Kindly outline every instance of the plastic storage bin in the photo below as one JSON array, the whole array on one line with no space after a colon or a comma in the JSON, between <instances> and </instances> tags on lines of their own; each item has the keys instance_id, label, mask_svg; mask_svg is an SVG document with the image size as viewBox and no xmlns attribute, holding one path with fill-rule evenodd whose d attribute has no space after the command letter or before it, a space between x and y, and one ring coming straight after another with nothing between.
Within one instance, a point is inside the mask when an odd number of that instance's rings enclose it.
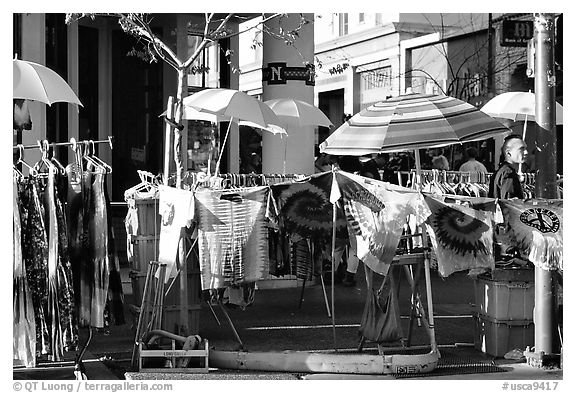
<instances>
[{"instance_id":1,"label":"plastic storage bin","mask_svg":"<svg viewBox=\"0 0 576 393\"><path fill-rule=\"evenodd\" d=\"M508 352L515 349L525 350L527 346L534 346L534 323L529 320L503 321L492 319L483 315L475 314L475 331L474 344L476 349L492 356L497 357L502 357Z\"/></svg>"},{"instance_id":2,"label":"plastic storage bin","mask_svg":"<svg viewBox=\"0 0 576 393\"><path fill-rule=\"evenodd\" d=\"M534 282L508 281L499 281L493 280L479 276L475 281L475 300L477 312L491 318L499 320L532 320L535 301L535 289Z\"/></svg>"}]
</instances>

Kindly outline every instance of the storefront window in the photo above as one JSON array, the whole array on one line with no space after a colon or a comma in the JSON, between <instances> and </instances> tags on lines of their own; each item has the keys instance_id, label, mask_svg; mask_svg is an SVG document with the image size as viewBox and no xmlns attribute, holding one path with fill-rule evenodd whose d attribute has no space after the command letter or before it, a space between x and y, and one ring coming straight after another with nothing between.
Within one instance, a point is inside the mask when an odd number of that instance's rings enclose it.
<instances>
[{"instance_id":1,"label":"storefront window","mask_svg":"<svg viewBox=\"0 0 576 393\"><path fill-rule=\"evenodd\" d=\"M205 121L188 121L187 167L189 171L196 172L203 172L207 173L208 169L213 173L218 159L219 145L219 133L217 125L213 123Z\"/></svg>"}]
</instances>

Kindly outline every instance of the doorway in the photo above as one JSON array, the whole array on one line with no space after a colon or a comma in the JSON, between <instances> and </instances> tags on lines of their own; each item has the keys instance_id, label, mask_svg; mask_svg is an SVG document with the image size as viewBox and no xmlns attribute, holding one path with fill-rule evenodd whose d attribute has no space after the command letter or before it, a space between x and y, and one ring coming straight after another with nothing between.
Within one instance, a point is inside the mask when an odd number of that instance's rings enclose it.
<instances>
[{"instance_id":1,"label":"doorway","mask_svg":"<svg viewBox=\"0 0 576 393\"><path fill-rule=\"evenodd\" d=\"M332 129L333 130L337 129L344 121L344 88L319 93L319 108L330 120L334 125ZM316 144L323 142L330 134L330 129L327 127L319 127L317 133Z\"/></svg>"},{"instance_id":2,"label":"doorway","mask_svg":"<svg viewBox=\"0 0 576 393\"><path fill-rule=\"evenodd\" d=\"M156 175L162 171L163 137L164 133L162 119L159 115L163 112L162 93L162 62L152 63L147 62L137 57L127 55L135 48L140 48L133 37L120 30L113 30L112 35L112 132L114 139L114 147L112 154L114 167L121 169L114 172L112 197L112 201L124 201L124 191L140 182L137 170L144 170Z\"/></svg>"}]
</instances>

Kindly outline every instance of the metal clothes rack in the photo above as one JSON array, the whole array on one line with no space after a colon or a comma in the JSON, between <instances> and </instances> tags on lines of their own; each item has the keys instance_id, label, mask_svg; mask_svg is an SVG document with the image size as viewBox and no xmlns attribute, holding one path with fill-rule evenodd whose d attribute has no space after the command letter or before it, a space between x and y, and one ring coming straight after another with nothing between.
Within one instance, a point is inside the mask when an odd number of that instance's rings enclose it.
<instances>
[{"instance_id":1,"label":"metal clothes rack","mask_svg":"<svg viewBox=\"0 0 576 393\"><path fill-rule=\"evenodd\" d=\"M426 170L420 170L420 176L427 179L431 178L440 181L447 182L449 178L453 179L457 178L459 182L472 182L488 184L493 173L469 172L451 171L432 169ZM404 186L413 185L415 181L415 176L417 176L417 171L413 169L409 171L395 171L398 177L399 184ZM402 175L408 175L408 184L403 184ZM533 178L535 174L529 173L524 175L529 175Z\"/></svg>"},{"instance_id":2,"label":"metal clothes rack","mask_svg":"<svg viewBox=\"0 0 576 393\"><path fill-rule=\"evenodd\" d=\"M29 149L40 149L43 154L43 159L46 159L45 154L47 154L50 147L71 146L75 152L78 145L85 146L91 146L93 151L93 146L96 144L108 143L111 149L113 149L113 136L108 136L108 139L92 141L94 140L77 141L72 137L69 142L54 142L50 143L46 140L38 140L36 145L28 145L18 144L13 146L13 150L18 150L20 154L17 163L13 165L23 164L33 171L37 170L33 167L29 167L23 160L23 151ZM89 326L89 335L86 341L82 347L80 347L74 361L74 375L77 380L87 379L86 374L85 367L83 363L83 357L90 343L93 336L93 331L92 326Z\"/></svg>"},{"instance_id":3,"label":"metal clothes rack","mask_svg":"<svg viewBox=\"0 0 576 393\"><path fill-rule=\"evenodd\" d=\"M108 143L111 149L113 149L113 136L108 136L108 138L104 140L93 140L77 141L72 137L69 142L55 142L44 144L50 147L65 146L73 146L85 144L95 144ZM30 149L42 147L42 141L39 140L36 145L21 145L23 144L14 145L13 148L14 150L22 148L25 149Z\"/></svg>"}]
</instances>

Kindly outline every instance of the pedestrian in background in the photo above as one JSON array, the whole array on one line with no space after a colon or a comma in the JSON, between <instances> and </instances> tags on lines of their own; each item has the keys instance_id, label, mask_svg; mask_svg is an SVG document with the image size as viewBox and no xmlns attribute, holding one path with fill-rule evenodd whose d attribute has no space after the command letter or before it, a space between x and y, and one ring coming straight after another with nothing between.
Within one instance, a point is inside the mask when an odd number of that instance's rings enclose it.
<instances>
[{"instance_id":1,"label":"pedestrian in background","mask_svg":"<svg viewBox=\"0 0 576 393\"><path fill-rule=\"evenodd\" d=\"M383 170L386 165L388 161L387 154L383 153L379 153L373 158L367 161L362 165L362 169L361 174L362 176L372 178L378 180L382 180L380 173L381 168Z\"/></svg>"},{"instance_id":2,"label":"pedestrian in background","mask_svg":"<svg viewBox=\"0 0 576 393\"><path fill-rule=\"evenodd\" d=\"M435 154L436 154L432 159L432 169L445 170L449 170L449 163L447 159L444 155L444 151L441 147L440 149L436 149Z\"/></svg>"},{"instance_id":3,"label":"pedestrian in background","mask_svg":"<svg viewBox=\"0 0 576 393\"><path fill-rule=\"evenodd\" d=\"M467 161L460 166L459 171L462 172L469 172L473 173L477 172L486 173L488 172L485 166L481 162L477 161L478 155L478 151L473 147L469 147L466 152Z\"/></svg>"}]
</instances>

